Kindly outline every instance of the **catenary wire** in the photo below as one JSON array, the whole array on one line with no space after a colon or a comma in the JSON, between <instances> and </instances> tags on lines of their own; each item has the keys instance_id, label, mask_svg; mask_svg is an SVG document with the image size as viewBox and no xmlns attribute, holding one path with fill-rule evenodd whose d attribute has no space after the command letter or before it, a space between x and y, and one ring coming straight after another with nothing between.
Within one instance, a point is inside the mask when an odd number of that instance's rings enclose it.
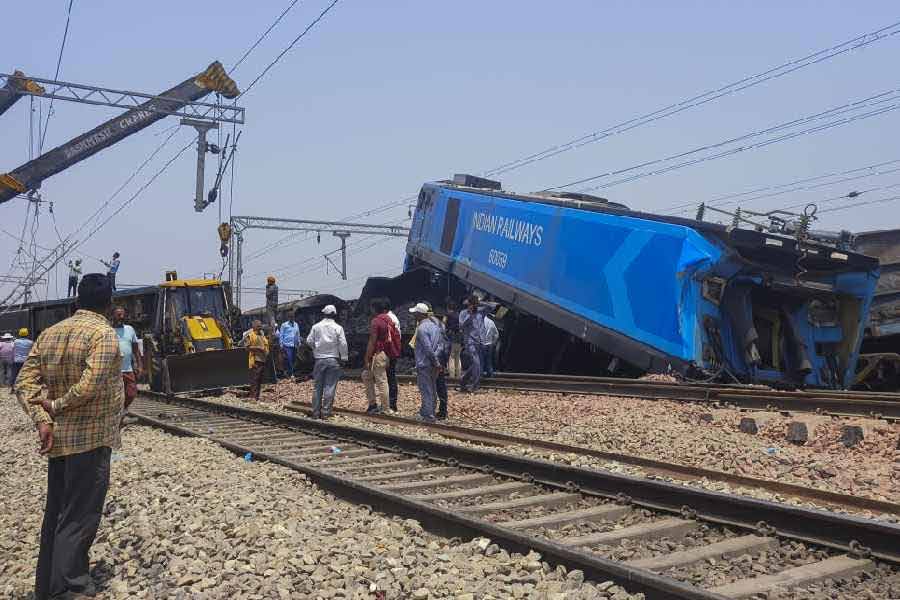
<instances>
[{"instance_id":1,"label":"catenary wire","mask_svg":"<svg viewBox=\"0 0 900 600\"><path fill-rule=\"evenodd\" d=\"M760 199L793 191L805 190L832 185L835 182L828 182L807 186L805 184L818 181L832 177L841 177L900 163L900 159L894 159L838 172L831 172L814 176L796 179L785 183L762 186L746 191L720 195L703 202L708 206L712 205L719 206L733 204L747 200L739 200L739 198L763 192L771 192L771 195L758 195L749 200ZM698 207L696 201L672 206L660 210L659 212L665 214L673 214ZM886 172L870 174L864 173L858 176L860 178L895 172L891 170ZM854 181L857 177L848 177L837 182ZM783 191L774 190L785 190L785 188L794 188ZM792 186L802 186L796 189Z\"/></svg>"},{"instance_id":2,"label":"catenary wire","mask_svg":"<svg viewBox=\"0 0 900 600\"><path fill-rule=\"evenodd\" d=\"M66 19L65 28L60 47L55 71L54 80L58 80L63 56L67 40L69 29L72 9L74 0L69 0ZM53 104L54 100L52 97L49 104L48 111L40 141L38 155L42 152L44 145L50 119L53 113Z\"/></svg>"},{"instance_id":3,"label":"catenary wire","mask_svg":"<svg viewBox=\"0 0 900 600\"><path fill-rule=\"evenodd\" d=\"M753 75L745 77L730 83L693 96L681 101L594 132L583 135L563 143L555 145L483 172L484 176L498 175L594 142L631 130L721 98L808 67L893 36L900 32L900 21L797 59L791 60Z\"/></svg>"},{"instance_id":4,"label":"catenary wire","mask_svg":"<svg viewBox=\"0 0 900 600\"><path fill-rule=\"evenodd\" d=\"M684 167L784 141L886 113L900 108L897 102L900 97L900 89L893 89L809 115L717 142L647 161L545 188L543 192L563 189L618 175L622 175L647 167L651 167L721 148L770 134L779 134L773 138L729 149L723 152L635 175L580 190L587 191L606 188L645 177L657 175ZM810 127L804 130L780 134L780 132L803 125L833 118L869 107L878 107L868 112L843 118Z\"/></svg>"},{"instance_id":5,"label":"catenary wire","mask_svg":"<svg viewBox=\"0 0 900 600\"><path fill-rule=\"evenodd\" d=\"M300 0L293 0L274 21L245 52L235 64L229 69L228 73L229 75L234 72L268 35L280 22L294 7Z\"/></svg>"},{"instance_id":6,"label":"catenary wire","mask_svg":"<svg viewBox=\"0 0 900 600\"><path fill-rule=\"evenodd\" d=\"M322 20L325 16L340 0L333 0L325 9L324 8L316 18L311 21L303 31L280 53L263 70L248 86L238 97L239 98L247 94L268 72L272 68L279 62L282 57L286 54Z\"/></svg>"}]
</instances>

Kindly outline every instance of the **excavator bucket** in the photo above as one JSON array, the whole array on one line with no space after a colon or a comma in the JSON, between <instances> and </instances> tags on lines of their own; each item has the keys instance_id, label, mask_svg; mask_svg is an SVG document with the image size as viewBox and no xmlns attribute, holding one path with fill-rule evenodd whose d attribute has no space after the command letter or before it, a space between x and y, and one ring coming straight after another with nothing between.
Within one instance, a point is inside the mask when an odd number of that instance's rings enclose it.
<instances>
[{"instance_id":1,"label":"excavator bucket","mask_svg":"<svg viewBox=\"0 0 900 600\"><path fill-rule=\"evenodd\" d=\"M228 350L218 350L166 357L165 361L167 373L167 391L171 393L193 392L243 386L248 385L248 351L245 347Z\"/></svg>"}]
</instances>

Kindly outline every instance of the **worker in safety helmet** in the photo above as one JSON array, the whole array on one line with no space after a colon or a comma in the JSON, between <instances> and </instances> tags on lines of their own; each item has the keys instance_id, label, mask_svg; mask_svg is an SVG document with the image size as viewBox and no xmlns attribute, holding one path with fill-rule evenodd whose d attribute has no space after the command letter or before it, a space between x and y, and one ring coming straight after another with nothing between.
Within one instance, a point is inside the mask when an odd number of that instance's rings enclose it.
<instances>
[{"instance_id":1,"label":"worker in safety helmet","mask_svg":"<svg viewBox=\"0 0 900 600\"><path fill-rule=\"evenodd\" d=\"M276 278L271 275L267 277L267 284L265 288L266 306L266 314L269 327L272 332L276 329L276 315L278 304L278 287L276 284Z\"/></svg>"},{"instance_id":2,"label":"worker in safety helmet","mask_svg":"<svg viewBox=\"0 0 900 600\"><path fill-rule=\"evenodd\" d=\"M28 329L23 327L18 330L18 334L13 343L13 362L11 387L15 382L19 373L29 354L33 345L33 341L29 337L29 333Z\"/></svg>"}]
</instances>

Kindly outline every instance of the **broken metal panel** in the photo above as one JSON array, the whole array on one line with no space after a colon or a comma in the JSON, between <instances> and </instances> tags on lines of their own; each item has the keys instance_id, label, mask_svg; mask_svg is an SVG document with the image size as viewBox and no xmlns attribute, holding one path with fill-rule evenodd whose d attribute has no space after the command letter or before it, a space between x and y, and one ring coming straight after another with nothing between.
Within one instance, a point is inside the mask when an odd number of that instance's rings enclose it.
<instances>
[{"instance_id":1,"label":"broken metal panel","mask_svg":"<svg viewBox=\"0 0 900 600\"><path fill-rule=\"evenodd\" d=\"M176 111L187 103L201 98L214 91L228 98L235 98L239 92L235 83L225 72L218 60L199 74L164 92L158 97L150 100L41 155L7 174L0 176L0 203L10 200L18 193L39 187L42 181L116 143L166 117L168 112Z\"/></svg>"}]
</instances>

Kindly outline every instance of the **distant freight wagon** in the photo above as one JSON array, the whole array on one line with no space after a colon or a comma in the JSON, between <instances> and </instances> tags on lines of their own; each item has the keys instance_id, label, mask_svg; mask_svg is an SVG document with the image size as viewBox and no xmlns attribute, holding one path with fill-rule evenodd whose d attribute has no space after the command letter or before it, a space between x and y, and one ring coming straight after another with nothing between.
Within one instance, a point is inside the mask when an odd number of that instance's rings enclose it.
<instances>
[{"instance_id":1,"label":"distant freight wagon","mask_svg":"<svg viewBox=\"0 0 900 600\"><path fill-rule=\"evenodd\" d=\"M734 380L782 385L845 388L852 384L863 330L879 272L879 260L828 245L789 236L633 211L624 206L581 194L514 194L500 190L500 183L471 176L457 176L454 180L425 184L420 191L407 248L406 270L424 266L451 275L474 288L482 289L511 307L565 331L569 336L604 351L615 362L626 361L635 371L655 373L676 372L688 378ZM597 362L595 373L609 372L610 364ZM540 351L541 341L533 339L533 351Z\"/></svg>"}]
</instances>

